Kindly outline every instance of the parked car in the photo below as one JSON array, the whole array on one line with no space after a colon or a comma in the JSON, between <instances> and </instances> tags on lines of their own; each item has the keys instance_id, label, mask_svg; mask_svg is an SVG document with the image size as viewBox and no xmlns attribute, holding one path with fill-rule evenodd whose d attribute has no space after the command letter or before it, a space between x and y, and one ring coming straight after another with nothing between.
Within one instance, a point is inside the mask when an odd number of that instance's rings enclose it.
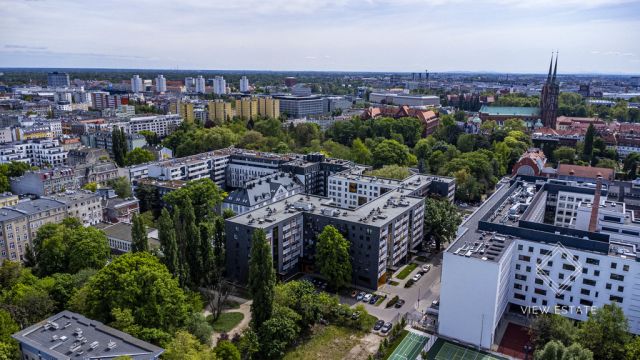
<instances>
[{"instance_id":1,"label":"parked car","mask_svg":"<svg viewBox=\"0 0 640 360\"><path fill-rule=\"evenodd\" d=\"M393 325L391 322L386 322L382 327L380 331L384 334L388 333L391 329Z\"/></svg>"},{"instance_id":2,"label":"parked car","mask_svg":"<svg viewBox=\"0 0 640 360\"><path fill-rule=\"evenodd\" d=\"M363 292L361 292L357 294L356 299L358 301L362 301L363 297L364 299L365 293Z\"/></svg>"},{"instance_id":3,"label":"parked car","mask_svg":"<svg viewBox=\"0 0 640 360\"><path fill-rule=\"evenodd\" d=\"M412 277L412 279L415 283L416 282L422 277L422 275L418 273L416 274Z\"/></svg>"},{"instance_id":4,"label":"parked car","mask_svg":"<svg viewBox=\"0 0 640 360\"><path fill-rule=\"evenodd\" d=\"M376 303L380 297L379 295L373 295L369 301L369 304L373 304L372 305Z\"/></svg>"},{"instance_id":5,"label":"parked car","mask_svg":"<svg viewBox=\"0 0 640 360\"><path fill-rule=\"evenodd\" d=\"M401 299L397 301L394 305L395 308L400 308L405 304L405 300Z\"/></svg>"},{"instance_id":6,"label":"parked car","mask_svg":"<svg viewBox=\"0 0 640 360\"><path fill-rule=\"evenodd\" d=\"M385 323L384 320L377 320L375 324L373 329L374 331L378 331L383 327Z\"/></svg>"},{"instance_id":7,"label":"parked car","mask_svg":"<svg viewBox=\"0 0 640 360\"><path fill-rule=\"evenodd\" d=\"M423 272L425 273L429 271L431 269L431 265L427 264L423 264L425 265L421 265L423 266L421 267Z\"/></svg>"},{"instance_id":8,"label":"parked car","mask_svg":"<svg viewBox=\"0 0 640 360\"><path fill-rule=\"evenodd\" d=\"M357 311L353 313L351 317L352 320L356 320L359 319L360 315L361 315L360 311Z\"/></svg>"},{"instance_id":9,"label":"parked car","mask_svg":"<svg viewBox=\"0 0 640 360\"><path fill-rule=\"evenodd\" d=\"M363 297L362 301L366 303L367 302L369 302L373 295L368 293Z\"/></svg>"}]
</instances>

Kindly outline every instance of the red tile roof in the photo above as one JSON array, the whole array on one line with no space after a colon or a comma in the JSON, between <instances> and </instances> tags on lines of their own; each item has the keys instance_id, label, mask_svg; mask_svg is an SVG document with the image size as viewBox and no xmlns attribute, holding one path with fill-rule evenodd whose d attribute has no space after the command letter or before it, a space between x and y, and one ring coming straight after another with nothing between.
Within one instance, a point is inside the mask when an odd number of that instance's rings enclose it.
<instances>
[{"instance_id":1,"label":"red tile roof","mask_svg":"<svg viewBox=\"0 0 640 360\"><path fill-rule=\"evenodd\" d=\"M572 176L584 178L596 179L601 175L604 179L613 180L614 178L614 170L609 168L605 168L585 166L574 165L568 164L559 164L557 172L559 176Z\"/></svg>"}]
</instances>

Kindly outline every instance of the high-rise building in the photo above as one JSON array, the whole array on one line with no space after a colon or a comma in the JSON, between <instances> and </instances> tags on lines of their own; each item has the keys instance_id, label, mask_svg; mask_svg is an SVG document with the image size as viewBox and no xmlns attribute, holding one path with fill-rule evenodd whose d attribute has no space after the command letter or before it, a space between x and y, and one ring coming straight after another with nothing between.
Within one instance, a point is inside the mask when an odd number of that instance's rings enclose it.
<instances>
[{"instance_id":1,"label":"high-rise building","mask_svg":"<svg viewBox=\"0 0 640 360\"><path fill-rule=\"evenodd\" d=\"M195 87L195 79L192 77L186 77L184 81L186 90L188 92L193 91L193 90Z\"/></svg>"},{"instance_id":2,"label":"high-rise building","mask_svg":"<svg viewBox=\"0 0 640 360\"><path fill-rule=\"evenodd\" d=\"M216 76L213 80L213 93L217 95L226 94L226 83L225 79L221 76ZM248 84L248 79L247 81L247 86Z\"/></svg>"},{"instance_id":3,"label":"high-rise building","mask_svg":"<svg viewBox=\"0 0 640 360\"><path fill-rule=\"evenodd\" d=\"M162 93L166 92L166 80L163 75L162 76L161 74L156 77L156 90L158 93Z\"/></svg>"},{"instance_id":4,"label":"high-rise building","mask_svg":"<svg viewBox=\"0 0 640 360\"><path fill-rule=\"evenodd\" d=\"M249 81L247 77L246 76L242 76L242 77L240 80L240 92L249 92Z\"/></svg>"},{"instance_id":5,"label":"high-rise building","mask_svg":"<svg viewBox=\"0 0 640 360\"><path fill-rule=\"evenodd\" d=\"M211 121L220 122L229 121L233 116L232 110L230 102L226 102L220 99L216 100L207 102L208 118Z\"/></svg>"},{"instance_id":6,"label":"high-rise building","mask_svg":"<svg viewBox=\"0 0 640 360\"><path fill-rule=\"evenodd\" d=\"M262 97L258 99L258 115L269 118L274 118L276 119L280 117L280 104L279 100L271 97Z\"/></svg>"},{"instance_id":7,"label":"high-rise building","mask_svg":"<svg viewBox=\"0 0 640 360\"><path fill-rule=\"evenodd\" d=\"M557 61L558 57L556 53L555 64L552 74L553 55L552 55L547 79L542 89L540 100L540 112L542 124L546 127L554 129L556 128L556 122L558 106L559 90L559 85L556 79L557 69Z\"/></svg>"},{"instance_id":8,"label":"high-rise building","mask_svg":"<svg viewBox=\"0 0 640 360\"><path fill-rule=\"evenodd\" d=\"M195 119L194 104L189 102L185 103L179 102L177 108L178 106L178 112L185 122L189 123L193 123Z\"/></svg>"},{"instance_id":9,"label":"high-rise building","mask_svg":"<svg viewBox=\"0 0 640 360\"><path fill-rule=\"evenodd\" d=\"M144 91L143 84L143 82L139 75L134 75L131 79L131 91L134 93L139 93Z\"/></svg>"},{"instance_id":10,"label":"high-rise building","mask_svg":"<svg viewBox=\"0 0 640 360\"><path fill-rule=\"evenodd\" d=\"M205 92L205 80L202 76L198 76L195 80L195 92L198 93L204 94Z\"/></svg>"},{"instance_id":11,"label":"high-rise building","mask_svg":"<svg viewBox=\"0 0 640 360\"><path fill-rule=\"evenodd\" d=\"M60 87L69 87L70 85L70 80L69 75L68 73L58 72L52 72L48 74L47 78L48 82L48 86L53 88Z\"/></svg>"},{"instance_id":12,"label":"high-rise building","mask_svg":"<svg viewBox=\"0 0 640 360\"><path fill-rule=\"evenodd\" d=\"M258 98L246 97L241 99L236 100L236 116L249 120L249 119L253 119L253 120L257 119L258 113Z\"/></svg>"}]
</instances>

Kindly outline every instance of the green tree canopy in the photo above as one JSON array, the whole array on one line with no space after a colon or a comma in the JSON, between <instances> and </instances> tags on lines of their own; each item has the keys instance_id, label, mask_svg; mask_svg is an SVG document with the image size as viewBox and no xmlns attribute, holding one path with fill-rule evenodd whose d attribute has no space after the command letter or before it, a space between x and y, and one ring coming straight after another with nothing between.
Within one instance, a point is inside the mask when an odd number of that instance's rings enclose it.
<instances>
[{"instance_id":1,"label":"green tree canopy","mask_svg":"<svg viewBox=\"0 0 640 360\"><path fill-rule=\"evenodd\" d=\"M254 329L260 329L264 322L270 319L273 311L274 290L276 277L273 263L271 246L267 240L264 231L260 229L255 229L252 236L249 265L249 281L248 286L253 299L251 307L252 317L252 322Z\"/></svg>"},{"instance_id":2,"label":"green tree canopy","mask_svg":"<svg viewBox=\"0 0 640 360\"><path fill-rule=\"evenodd\" d=\"M124 159L125 165L129 166L134 165L150 162L155 160L155 157L151 151L141 148L137 148L127 153Z\"/></svg>"},{"instance_id":3,"label":"green tree canopy","mask_svg":"<svg viewBox=\"0 0 640 360\"><path fill-rule=\"evenodd\" d=\"M373 161L373 165L376 167L381 167L384 165L389 165L394 164L403 166L416 164L417 160L414 155L410 153L408 147L394 140L384 140L376 146L372 153Z\"/></svg>"},{"instance_id":4,"label":"green tree canopy","mask_svg":"<svg viewBox=\"0 0 640 360\"><path fill-rule=\"evenodd\" d=\"M132 197L132 190L130 181L125 177L119 177L109 181L108 185L112 187L118 197L123 198L128 198Z\"/></svg>"},{"instance_id":5,"label":"green tree canopy","mask_svg":"<svg viewBox=\"0 0 640 360\"><path fill-rule=\"evenodd\" d=\"M439 251L442 242L451 241L455 237L458 227L462 221L461 216L455 205L446 200L440 200L429 198L427 198L425 204L424 233L427 240L431 239L435 240L437 250Z\"/></svg>"},{"instance_id":6,"label":"green tree canopy","mask_svg":"<svg viewBox=\"0 0 640 360\"><path fill-rule=\"evenodd\" d=\"M349 252L350 244L338 230L330 225L324 227L323 231L319 234L316 249L315 262L320 274L326 278L330 286L335 289L339 289L351 282L352 268Z\"/></svg>"},{"instance_id":7,"label":"green tree canopy","mask_svg":"<svg viewBox=\"0 0 640 360\"><path fill-rule=\"evenodd\" d=\"M623 359L626 345L631 339L627 320L621 308L614 303L599 308L594 312L590 312L588 320L582 323L578 334L580 343L593 352L594 358L605 360Z\"/></svg>"}]
</instances>

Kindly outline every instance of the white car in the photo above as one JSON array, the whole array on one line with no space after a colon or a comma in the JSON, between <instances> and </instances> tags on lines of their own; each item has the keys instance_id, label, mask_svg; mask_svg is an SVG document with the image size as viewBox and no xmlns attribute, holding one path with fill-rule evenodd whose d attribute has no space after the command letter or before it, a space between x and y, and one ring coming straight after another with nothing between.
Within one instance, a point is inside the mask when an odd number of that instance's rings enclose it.
<instances>
[{"instance_id":1,"label":"white car","mask_svg":"<svg viewBox=\"0 0 640 360\"><path fill-rule=\"evenodd\" d=\"M363 299L362 301L365 302L369 302L371 298L374 295L370 294L366 294Z\"/></svg>"},{"instance_id":2,"label":"white car","mask_svg":"<svg viewBox=\"0 0 640 360\"><path fill-rule=\"evenodd\" d=\"M431 268L431 265L427 264L423 264L421 268L424 273L428 272Z\"/></svg>"},{"instance_id":3,"label":"white car","mask_svg":"<svg viewBox=\"0 0 640 360\"><path fill-rule=\"evenodd\" d=\"M415 274L412 278L413 281L416 282L422 277L422 275L418 273L419 274Z\"/></svg>"}]
</instances>

